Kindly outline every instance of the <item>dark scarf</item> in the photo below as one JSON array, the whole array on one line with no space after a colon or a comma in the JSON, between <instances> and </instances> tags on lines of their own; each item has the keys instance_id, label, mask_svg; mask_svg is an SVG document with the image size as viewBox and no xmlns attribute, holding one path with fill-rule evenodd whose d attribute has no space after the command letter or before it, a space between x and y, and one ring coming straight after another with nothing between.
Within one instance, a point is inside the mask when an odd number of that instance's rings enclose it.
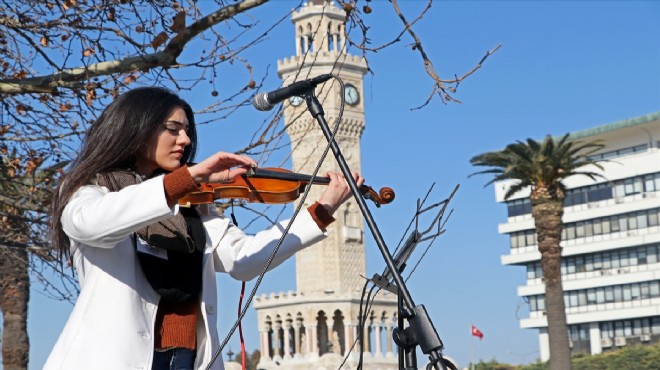
<instances>
[{"instance_id":1,"label":"dark scarf","mask_svg":"<svg viewBox=\"0 0 660 370\"><path fill-rule=\"evenodd\" d=\"M197 297L201 289L202 267L202 260L206 239L206 232L197 212L191 208L181 207L179 214L171 217L138 230L133 238L139 261L146 278L154 289L165 299L176 302L182 302ZM111 191L118 191L127 186L138 184L143 180L135 172L123 170L114 170L101 173L97 175L97 184L106 187ZM141 252L137 250L137 236L152 247L166 250L167 259Z\"/></svg>"},{"instance_id":2,"label":"dark scarf","mask_svg":"<svg viewBox=\"0 0 660 370\"><path fill-rule=\"evenodd\" d=\"M137 231L137 235L144 240L150 245L169 250L192 253L195 249L195 244L187 231L186 222L183 214L180 213L175 216L166 219L143 228ZM115 192L120 190L127 186L134 185L142 182L141 177L136 173L132 171L122 170L113 170L97 174L97 184L101 186L107 187L110 191Z\"/></svg>"}]
</instances>

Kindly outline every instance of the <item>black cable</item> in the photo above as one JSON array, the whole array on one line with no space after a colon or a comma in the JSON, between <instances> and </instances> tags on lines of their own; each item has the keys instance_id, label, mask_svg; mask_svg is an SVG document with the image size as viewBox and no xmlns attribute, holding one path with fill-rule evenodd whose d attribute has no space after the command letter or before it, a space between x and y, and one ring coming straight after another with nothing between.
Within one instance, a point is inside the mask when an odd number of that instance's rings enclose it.
<instances>
[{"instance_id":1,"label":"black cable","mask_svg":"<svg viewBox=\"0 0 660 370\"><path fill-rule=\"evenodd\" d=\"M355 346L362 336L361 328L360 323L362 319L362 308L364 304L364 299L368 282L366 282L363 287L360 300L358 318L358 335L354 340L352 346L347 350L343 360L341 364L339 365L338 369L341 369L346 362L348 358L352 352ZM358 367L360 367L361 362L360 360Z\"/></svg>"}]
</instances>

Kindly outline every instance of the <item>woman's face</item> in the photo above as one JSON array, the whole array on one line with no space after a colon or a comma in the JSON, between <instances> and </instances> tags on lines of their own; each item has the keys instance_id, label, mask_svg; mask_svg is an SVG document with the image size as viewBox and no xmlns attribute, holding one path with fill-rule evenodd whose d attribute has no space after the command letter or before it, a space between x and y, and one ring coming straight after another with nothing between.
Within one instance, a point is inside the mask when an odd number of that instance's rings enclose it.
<instances>
[{"instance_id":1,"label":"woman's face","mask_svg":"<svg viewBox=\"0 0 660 370\"><path fill-rule=\"evenodd\" d=\"M139 174L149 176L158 169L162 169L170 172L180 167L185 147L191 144L191 140L187 134L189 123L185 112L182 108L176 107L161 126L148 141L144 151L137 156L136 163L136 169Z\"/></svg>"}]
</instances>

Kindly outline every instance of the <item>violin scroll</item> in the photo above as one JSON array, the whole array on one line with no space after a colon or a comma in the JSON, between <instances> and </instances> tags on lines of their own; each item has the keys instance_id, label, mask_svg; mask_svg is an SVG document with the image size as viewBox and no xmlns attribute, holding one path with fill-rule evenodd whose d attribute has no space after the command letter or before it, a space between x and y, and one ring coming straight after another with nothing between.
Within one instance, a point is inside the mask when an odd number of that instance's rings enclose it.
<instances>
[{"instance_id":1,"label":"violin scroll","mask_svg":"<svg viewBox=\"0 0 660 370\"><path fill-rule=\"evenodd\" d=\"M379 207L384 204L388 204L392 202L395 197L395 193L393 189L388 187L384 187L380 189L378 193L372 188L370 186L362 185L360 189L365 199L368 199L373 201L377 207Z\"/></svg>"}]
</instances>

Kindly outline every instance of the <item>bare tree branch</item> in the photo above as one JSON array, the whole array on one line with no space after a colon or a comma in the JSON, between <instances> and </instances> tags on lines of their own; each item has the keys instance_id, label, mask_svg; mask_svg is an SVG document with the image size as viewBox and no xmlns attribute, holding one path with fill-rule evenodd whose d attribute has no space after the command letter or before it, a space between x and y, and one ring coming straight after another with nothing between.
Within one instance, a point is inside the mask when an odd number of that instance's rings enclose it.
<instances>
[{"instance_id":1,"label":"bare tree branch","mask_svg":"<svg viewBox=\"0 0 660 370\"><path fill-rule=\"evenodd\" d=\"M84 88L84 82L98 76L129 73L130 72L145 71L155 68L168 68L176 66L176 59L181 53L189 41L215 25L238 14L268 2L268 0L244 0L239 3L224 7L204 17L187 27L181 32L161 51L143 55L131 56L118 60L95 63L84 67L65 69L58 73L30 78L0 80L0 94L51 93L57 93L59 88L66 88L77 89ZM5 21L4 25L10 27L14 23Z\"/></svg>"}]
</instances>

